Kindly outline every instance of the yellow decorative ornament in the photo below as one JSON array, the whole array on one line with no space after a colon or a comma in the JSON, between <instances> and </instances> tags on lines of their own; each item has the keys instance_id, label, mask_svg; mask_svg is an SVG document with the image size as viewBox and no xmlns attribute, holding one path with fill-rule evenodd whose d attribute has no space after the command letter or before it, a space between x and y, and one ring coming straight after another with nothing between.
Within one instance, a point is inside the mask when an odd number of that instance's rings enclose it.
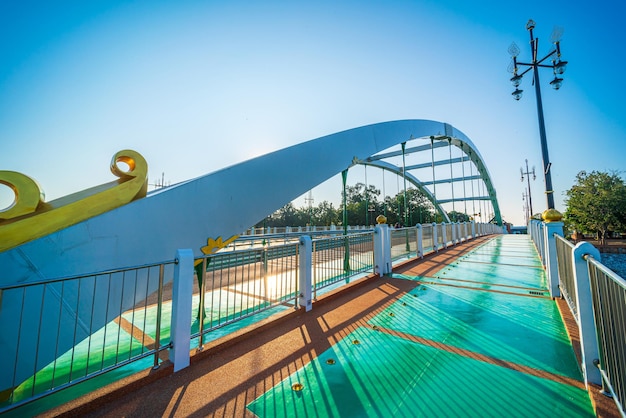
<instances>
[{"instance_id":1,"label":"yellow decorative ornament","mask_svg":"<svg viewBox=\"0 0 626 418\"><path fill-rule=\"evenodd\" d=\"M387 218L383 215L378 215L376 218L377 223L380 224L385 224L387 222Z\"/></svg>"},{"instance_id":2,"label":"yellow decorative ornament","mask_svg":"<svg viewBox=\"0 0 626 418\"><path fill-rule=\"evenodd\" d=\"M201 248L202 253L208 255L216 253L217 251L226 247L232 242L236 240L240 235L234 235L229 238L225 241L223 241L221 236L216 239L208 238L207 245ZM198 259L194 261L194 266L196 266L201 263L202 263L202 259Z\"/></svg>"},{"instance_id":3,"label":"yellow decorative ornament","mask_svg":"<svg viewBox=\"0 0 626 418\"><path fill-rule=\"evenodd\" d=\"M145 196L147 192L147 180L148 169L146 161L138 152L131 150L122 150L113 156L110 167L112 173L117 176L118 180L78 192L49 202L45 202L43 193L35 180L23 174L11 171L0 171L0 183L12 189L15 195L13 204L0 212L0 251L4 251L68 227L121 206ZM129 171L122 170L117 163L125 163Z\"/></svg>"},{"instance_id":4,"label":"yellow decorative ornament","mask_svg":"<svg viewBox=\"0 0 626 418\"><path fill-rule=\"evenodd\" d=\"M555 209L546 209L542 214L542 219L546 222L558 222L562 220L563 216L560 212Z\"/></svg>"}]
</instances>

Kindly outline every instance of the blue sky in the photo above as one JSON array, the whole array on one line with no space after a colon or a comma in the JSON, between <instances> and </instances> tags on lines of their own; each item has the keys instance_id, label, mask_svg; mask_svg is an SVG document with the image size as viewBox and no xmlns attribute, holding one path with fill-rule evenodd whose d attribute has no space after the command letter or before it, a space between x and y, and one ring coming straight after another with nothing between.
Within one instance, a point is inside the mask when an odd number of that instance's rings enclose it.
<instances>
[{"instance_id":1,"label":"blue sky","mask_svg":"<svg viewBox=\"0 0 626 418\"><path fill-rule=\"evenodd\" d=\"M523 80L524 98L517 103L511 96L508 46L514 41L521 48L520 61L531 58L525 22L530 18L536 20L541 56L550 51L549 39L554 26L563 26L562 52L569 65L560 91L550 89L551 74L547 69L540 74L557 209L564 210L563 193L571 187L579 170L626 170L626 121L620 89L623 74L626 33L621 26L626 6L623 2L597 1L590 8L574 7L569 1L507 3L499 1L315 1L112 1L1 2L0 10L0 170L16 170L37 179L50 200L115 179L107 168L114 153L127 147L141 152L149 163L151 184L163 175L171 183L190 179L268 152L331 133L372 123L402 119L431 119L449 123L469 136L482 154L493 177L504 219L515 224L523 223L522 183L519 175L525 159L540 172L542 164L534 93L530 76ZM316 204L326 199L339 203L339 182L312 190ZM543 178L531 183L535 213L545 209ZM4 185L0 189L0 208L10 204L13 196Z\"/></svg>"}]
</instances>

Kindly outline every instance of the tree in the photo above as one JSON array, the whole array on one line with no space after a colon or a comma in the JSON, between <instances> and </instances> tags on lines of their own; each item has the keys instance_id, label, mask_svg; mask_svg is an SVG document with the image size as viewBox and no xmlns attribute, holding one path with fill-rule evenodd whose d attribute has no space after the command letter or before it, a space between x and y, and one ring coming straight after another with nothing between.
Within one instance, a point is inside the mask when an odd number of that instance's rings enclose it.
<instances>
[{"instance_id":1,"label":"tree","mask_svg":"<svg viewBox=\"0 0 626 418\"><path fill-rule=\"evenodd\" d=\"M407 217L408 225L414 225L418 223L429 223L435 221L436 217L434 213L434 208L432 204L421 189L408 188L406 192L407 200ZM402 191L394 197L387 197L385 200L385 206L382 210L387 209L387 216L389 224L401 223L403 226L405 222L404 203L404 192Z\"/></svg>"},{"instance_id":2,"label":"tree","mask_svg":"<svg viewBox=\"0 0 626 418\"><path fill-rule=\"evenodd\" d=\"M451 211L447 213L449 218L451 222L469 222L470 218L467 214L461 212L455 211Z\"/></svg>"},{"instance_id":3,"label":"tree","mask_svg":"<svg viewBox=\"0 0 626 418\"><path fill-rule=\"evenodd\" d=\"M322 201L314 210L314 219L313 221L314 225L322 225L329 226L332 224L339 224L341 219L340 214L338 210L334 208L333 204L327 201Z\"/></svg>"},{"instance_id":4,"label":"tree","mask_svg":"<svg viewBox=\"0 0 626 418\"><path fill-rule=\"evenodd\" d=\"M602 245L606 243L607 234L611 231L626 231L626 185L616 172L609 173L594 171L590 173L581 170L576 177L576 184L566 192L566 205L565 220L579 232L597 233Z\"/></svg>"}]
</instances>

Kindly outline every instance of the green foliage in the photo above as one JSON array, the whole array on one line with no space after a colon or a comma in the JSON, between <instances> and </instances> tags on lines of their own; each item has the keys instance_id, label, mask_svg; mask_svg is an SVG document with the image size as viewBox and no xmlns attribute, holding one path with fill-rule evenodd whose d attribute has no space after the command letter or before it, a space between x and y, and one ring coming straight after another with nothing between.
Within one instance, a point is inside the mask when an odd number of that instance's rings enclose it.
<instances>
[{"instance_id":1,"label":"green foliage","mask_svg":"<svg viewBox=\"0 0 626 418\"><path fill-rule=\"evenodd\" d=\"M461 212L455 211L451 211L447 213L449 217L451 222L468 222L470 221L470 217L466 214Z\"/></svg>"},{"instance_id":2,"label":"green foliage","mask_svg":"<svg viewBox=\"0 0 626 418\"><path fill-rule=\"evenodd\" d=\"M626 231L626 184L615 172L611 173L593 171L589 173L582 171L576 176L576 184L566 192L566 200L567 208L565 214L565 222L579 232L588 233L597 233L601 241L605 239L609 231L622 232Z\"/></svg>"}]
</instances>

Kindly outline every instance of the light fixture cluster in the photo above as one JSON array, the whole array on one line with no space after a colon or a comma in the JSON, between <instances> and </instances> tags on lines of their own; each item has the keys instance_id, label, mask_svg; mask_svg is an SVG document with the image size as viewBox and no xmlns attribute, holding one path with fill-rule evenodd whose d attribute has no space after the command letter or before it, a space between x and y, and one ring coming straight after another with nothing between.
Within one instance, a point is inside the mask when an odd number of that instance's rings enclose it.
<instances>
[{"instance_id":1,"label":"light fixture cluster","mask_svg":"<svg viewBox=\"0 0 626 418\"><path fill-rule=\"evenodd\" d=\"M532 52L532 61L529 63L518 62L517 57L520 51L516 44L513 42L509 48L509 52L512 57L512 68L513 76L510 80L515 89L512 93L514 100L519 100L522 96L523 90L519 88L523 77L526 73L532 69L536 71L539 66L540 67L553 69L554 78L549 84L556 90L560 89L564 78L558 77L564 73L568 62L561 59L560 42L561 30L555 30L552 37L552 42L554 45L554 49L544 57L540 59L537 58L538 40L533 34L533 30L535 27L535 23L531 18L526 25L526 29L530 32L530 41ZM553 58L551 64L541 64L549 58ZM524 71L518 74L520 66L527 67ZM535 71L535 78L537 74Z\"/></svg>"}]
</instances>

